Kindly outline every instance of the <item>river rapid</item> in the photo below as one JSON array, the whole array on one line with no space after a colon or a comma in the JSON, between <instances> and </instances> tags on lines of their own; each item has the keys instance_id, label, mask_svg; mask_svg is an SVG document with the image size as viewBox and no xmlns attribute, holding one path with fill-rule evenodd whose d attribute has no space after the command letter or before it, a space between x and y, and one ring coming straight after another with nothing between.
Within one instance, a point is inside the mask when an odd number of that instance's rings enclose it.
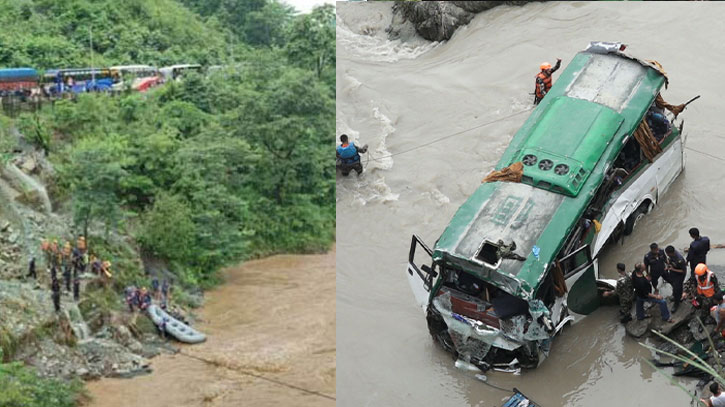
<instances>
[{"instance_id":1,"label":"river rapid","mask_svg":"<svg viewBox=\"0 0 725 407\"><path fill-rule=\"evenodd\" d=\"M669 103L680 104L698 94L702 97L679 116L685 120L686 168L657 206L621 244L606 247L600 259L601 277L615 278L615 263L625 262L629 270L647 252L650 242L686 247L690 241L687 230L695 225L715 243L725 243L725 216L722 211L725 194L725 139L721 98L725 93L725 81L721 80L725 58L724 5L713 2L555 2L499 7L480 14L445 43L389 41L385 31L391 19L391 3L337 2L337 136L345 132L359 144L369 144L370 156L362 156L366 169L362 176L337 177L337 322L339 406L498 406L509 393L488 386L453 365L453 359L431 340L422 311L415 304L405 274L410 238L414 232L432 246L455 212L497 162L512 137L528 116L528 112L504 119L508 115L530 108L535 75L541 62L563 58L563 67L592 40L625 42L632 54L659 61L668 73L671 86L661 94ZM653 355L625 333L614 308L603 308L566 329L554 340L550 356L539 368L516 375L488 371L489 382L505 389L518 388L543 406L689 405L689 396L643 362ZM432 140L499 119L496 123L407 152ZM725 265L725 249L713 249L708 256L710 264ZM692 390L696 381L681 378L680 382Z\"/></svg>"},{"instance_id":2,"label":"river rapid","mask_svg":"<svg viewBox=\"0 0 725 407\"><path fill-rule=\"evenodd\" d=\"M326 407L335 405L335 279L335 249L324 255L281 255L250 262L225 270L225 283L206 294L205 304L199 313L201 322L194 327L207 334L208 341L199 345L181 346L181 352L175 355L164 355L151 359L153 374L132 379L105 379L87 384L93 399L90 407L152 406L157 407L193 407L283 406Z\"/></svg>"}]
</instances>

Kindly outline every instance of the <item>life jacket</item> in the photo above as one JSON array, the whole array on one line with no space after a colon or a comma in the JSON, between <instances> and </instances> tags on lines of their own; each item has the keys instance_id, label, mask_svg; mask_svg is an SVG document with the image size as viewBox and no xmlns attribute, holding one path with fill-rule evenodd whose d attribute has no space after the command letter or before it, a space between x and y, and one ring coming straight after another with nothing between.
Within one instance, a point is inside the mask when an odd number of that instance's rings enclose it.
<instances>
[{"instance_id":1,"label":"life jacket","mask_svg":"<svg viewBox=\"0 0 725 407\"><path fill-rule=\"evenodd\" d=\"M703 295L708 298L713 296L715 294L715 290L714 285L711 281L712 272L708 271L707 276L705 280L701 282L700 279L696 279L697 283L697 290L698 294Z\"/></svg>"},{"instance_id":2,"label":"life jacket","mask_svg":"<svg viewBox=\"0 0 725 407\"><path fill-rule=\"evenodd\" d=\"M353 143L350 143L345 146L341 145L337 147L337 152L341 159L343 164L352 164L356 163L361 159Z\"/></svg>"},{"instance_id":3,"label":"life jacket","mask_svg":"<svg viewBox=\"0 0 725 407\"><path fill-rule=\"evenodd\" d=\"M552 80L551 75L548 75L542 71L537 74L536 78L541 80L544 84L545 89L543 93L542 93L539 85L537 80L535 91L536 97L540 99L544 97L548 92L552 86Z\"/></svg>"}]
</instances>

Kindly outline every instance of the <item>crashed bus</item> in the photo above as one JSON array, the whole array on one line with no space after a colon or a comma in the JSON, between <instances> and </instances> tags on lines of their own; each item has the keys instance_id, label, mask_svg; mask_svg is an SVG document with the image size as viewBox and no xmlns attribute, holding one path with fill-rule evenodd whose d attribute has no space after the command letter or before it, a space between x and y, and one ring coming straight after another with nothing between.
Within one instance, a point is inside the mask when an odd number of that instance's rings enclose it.
<instances>
[{"instance_id":1,"label":"crashed bus","mask_svg":"<svg viewBox=\"0 0 725 407\"><path fill-rule=\"evenodd\" d=\"M411 241L407 274L417 302L424 309L430 334L445 350L485 371L492 367L534 368L548 355L553 337L575 316L592 313L599 306L597 257L606 243L630 234L638 221L652 209L683 169L682 120L677 128L674 121L684 106L667 105L658 92L669 83L661 64L627 55L623 44L595 42L577 54L513 138L493 172L460 207L432 249L414 234ZM651 122L655 112L666 118L667 126Z\"/></svg>"}]
</instances>

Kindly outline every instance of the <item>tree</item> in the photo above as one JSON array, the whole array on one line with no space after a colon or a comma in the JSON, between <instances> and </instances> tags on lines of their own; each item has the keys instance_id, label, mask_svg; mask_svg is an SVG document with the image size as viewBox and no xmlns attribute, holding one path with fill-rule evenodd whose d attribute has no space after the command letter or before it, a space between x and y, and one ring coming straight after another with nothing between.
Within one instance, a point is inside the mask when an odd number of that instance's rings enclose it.
<instances>
[{"instance_id":1,"label":"tree","mask_svg":"<svg viewBox=\"0 0 725 407\"><path fill-rule=\"evenodd\" d=\"M259 46L279 46L284 45L285 39L285 35L284 31L294 15L294 8L285 4L273 1L264 5L261 9L249 12L245 17L244 28L244 38L248 44Z\"/></svg>"},{"instance_id":2,"label":"tree","mask_svg":"<svg viewBox=\"0 0 725 407\"><path fill-rule=\"evenodd\" d=\"M92 221L99 220L106 226L106 232L121 219L121 200L118 195L121 181L128 174L123 168L126 161L125 146L120 137L112 136L107 139L99 139L87 138L80 141L71 151L69 163L63 166L61 170L61 176L69 186L69 191L72 197L73 218L76 225L82 228L84 236L88 236L88 228Z\"/></svg>"},{"instance_id":3,"label":"tree","mask_svg":"<svg viewBox=\"0 0 725 407\"><path fill-rule=\"evenodd\" d=\"M156 197L153 208L141 217L141 229L136 238L143 247L164 259L183 262L194 257L193 246L197 231L192 219L192 211L188 203L180 196L162 193Z\"/></svg>"},{"instance_id":4,"label":"tree","mask_svg":"<svg viewBox=\"0 0 725 407\"><path fill-rule=\"evenodd\" d=\"M334 72L336 64L335 19L335 6L327 4L322 6L314 8L311 13L296 17L289 29L287 43L285 49L290 63L316 72L318 78L328 77L327 72Z\"/></svg>"}]
</instances>

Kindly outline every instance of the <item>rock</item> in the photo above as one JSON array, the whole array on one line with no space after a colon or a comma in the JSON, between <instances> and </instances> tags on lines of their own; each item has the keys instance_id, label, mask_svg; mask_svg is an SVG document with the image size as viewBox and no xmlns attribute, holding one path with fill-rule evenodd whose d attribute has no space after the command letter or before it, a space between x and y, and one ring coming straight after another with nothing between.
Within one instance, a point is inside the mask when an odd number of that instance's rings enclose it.
<instances>
[{"instance_id":1,"label":"rock","mask_svg":"<svg viewBox=\"0 0 725 407\"><path fill-rule=\"evenodd\" d=\"M12 228L11 230L10 223L6 220L4 220L0 222L0 231L5 232L5 231L12 232Z\"/></svg>"},{"instance_id":2,"label":"rock","mask_svg":"<svg viewBox=\"0 0 725 407\"><path fill-rule=\"evenodd\" d=\"M640 321L635 318L627 323L625 326L625 329L627 334L636 338L640 338L649 332L650 325L653 318L647 318Z\"/></svg>"},{"instance_id":3,"label":"rock","mask_svg":"<svg viewBox=\"0 0 725 407\"><path fill-rule=\"evenodd\" d=\"M25 157L20 165L20 169L29 174L35 172L38 167L38 164L35 159L31 156L26 156L28 157Z\"/></svg>"},{"instance_id":4,"label":"rock","mask_svg":"<svg viewBox=\"0 0 725 407\"><path fill-rule=\"evenodd\" d=\"M528 1L425 1L423 2L396 2L393 7L394 13L402 14L405 18L413 23L419 35L430 41L441 41L450 39L457 28L470 22L476 14L502 4L515 5L521 5L530 2ZM397 32L396 27L389 27L388 32Z\"/></svg>"}]
</instances>

